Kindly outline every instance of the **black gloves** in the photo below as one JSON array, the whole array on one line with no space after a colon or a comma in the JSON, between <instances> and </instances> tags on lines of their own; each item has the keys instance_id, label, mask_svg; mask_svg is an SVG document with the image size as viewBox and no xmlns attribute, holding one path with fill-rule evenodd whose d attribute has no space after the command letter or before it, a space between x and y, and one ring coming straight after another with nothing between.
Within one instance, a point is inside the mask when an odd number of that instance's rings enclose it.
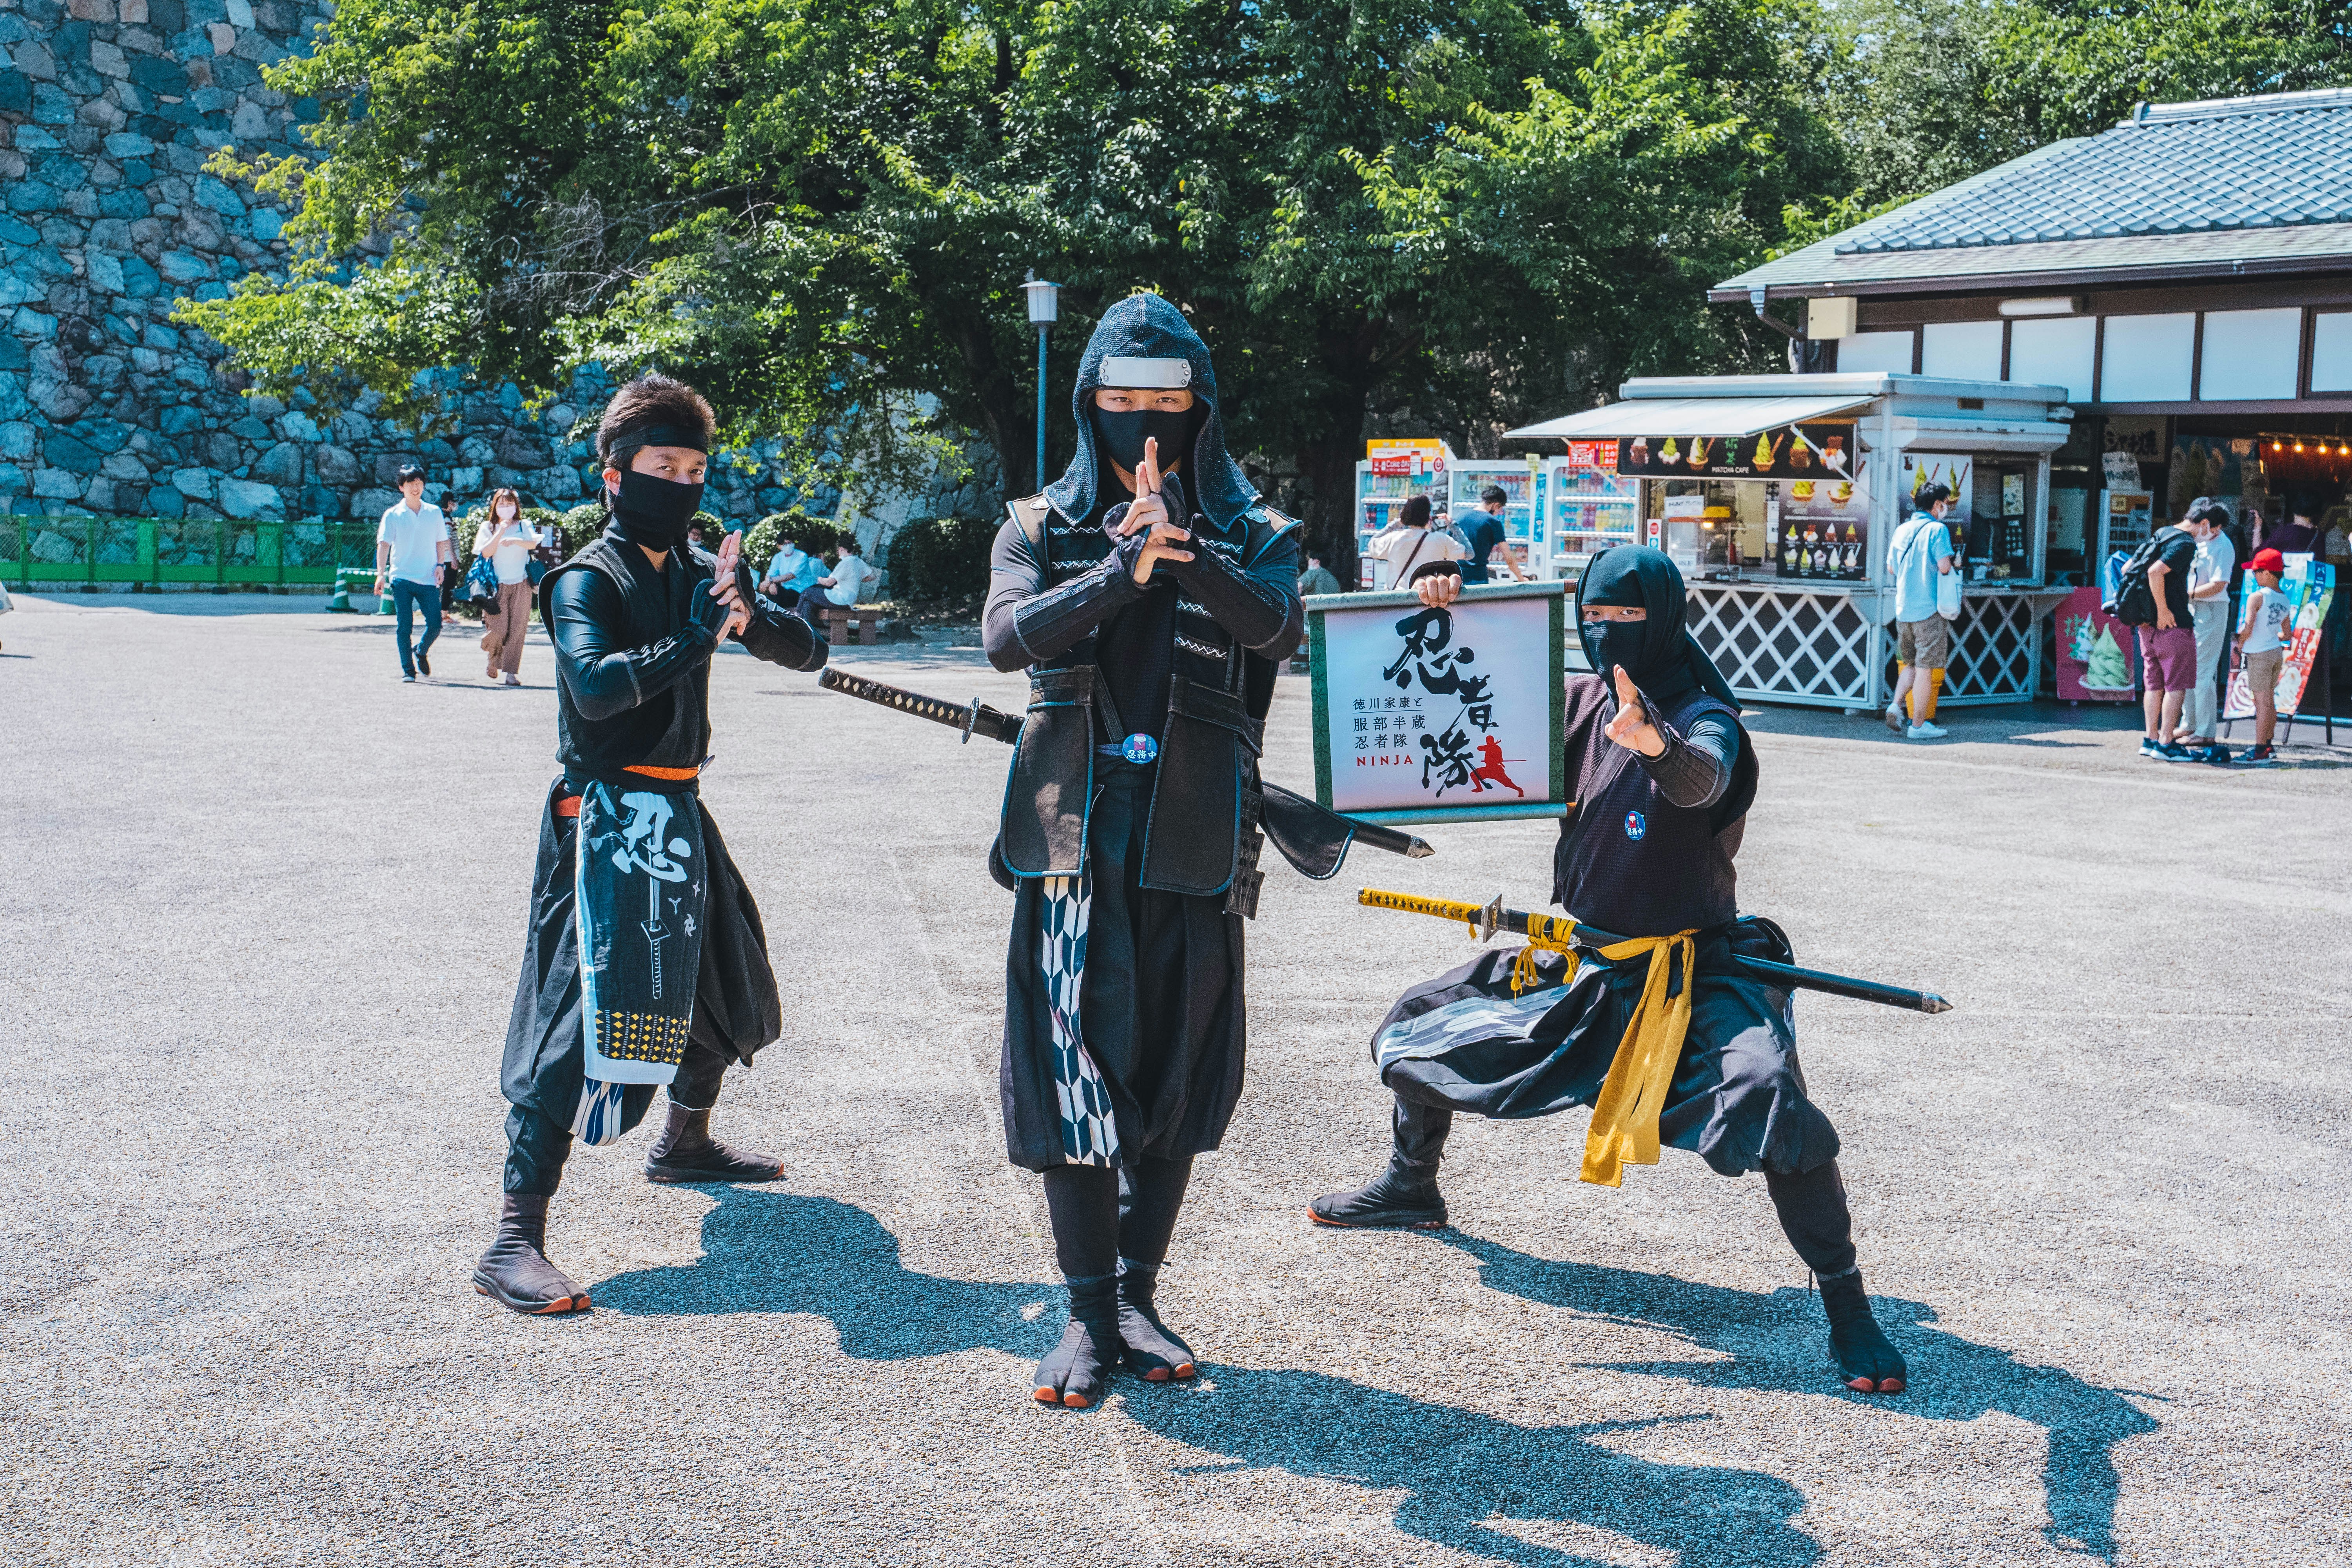
<instances>
[{"instance_id":1,"label":"black gloves","mask_svg":"<svg viewBox=\"0 0 2352 1568\"><path fill-rule=\"evenodd\" d=\"M713 581L702 578L693 584L688 612L688 630L698 630L706 646L715 646L731 614L730 607L713 598Z\"/></svg>"}]
</instances>

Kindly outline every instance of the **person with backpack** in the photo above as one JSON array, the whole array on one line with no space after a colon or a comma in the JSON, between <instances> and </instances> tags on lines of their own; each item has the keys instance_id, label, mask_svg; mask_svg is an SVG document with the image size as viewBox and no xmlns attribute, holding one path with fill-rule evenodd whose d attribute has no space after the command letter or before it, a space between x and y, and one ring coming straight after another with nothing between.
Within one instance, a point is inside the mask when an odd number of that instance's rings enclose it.
<instances>
[{"instance_id":1,"label":"person with backpack","mask_svg":"<svg viewBox=\"0 0 2352 1568\"><path fill-rule=\"evenodd\" d=\"M1943 520L1950 506L1953 491L1942 484L1929 484L1914 494L1914 516L1896 531L1890 543L1890 569L1895 580L1898 669L1893 697L1885 717L1890 728L1914 741L1943 738L1948 731L1932 722L1949 654L1951 620L1941 613L1942 580L1958 568L1950 534Z\"/></svg>"},{"instance_id":2,"label":"person with backpack","mask_svg":"<svg viewBox=\"0 0 2352 1568\"><path fill-rule=\"evenodd\" d=\"M2142 757L2170 762L2196 761L2201 757L2169 738L2179 727L2189 694L2197 681L2198 649L2189 601L2189 586L2199 541L2187 527L2168 526L2141 546L2126 567L2118 588L2116 617L2136 626L2142 669L2146 731L2138 752Z\"/></svg>"}]
</instances>

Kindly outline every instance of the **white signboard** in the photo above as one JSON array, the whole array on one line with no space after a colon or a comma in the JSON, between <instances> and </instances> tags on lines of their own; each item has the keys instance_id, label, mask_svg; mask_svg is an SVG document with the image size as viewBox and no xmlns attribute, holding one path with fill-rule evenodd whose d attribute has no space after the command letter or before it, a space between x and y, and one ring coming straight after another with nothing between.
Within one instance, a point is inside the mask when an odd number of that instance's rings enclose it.
<instances>
[{"instance_id":1,"label":"white signboard","mask_svg":"<svg viewBox=\"0 0 2352 1568\"><path fill-rule=\"evenodd\" d=\"M1425 609L1412 592L1309 597L1318 798L1334 810L1386 823L1566 815L1560 747L1565 583L1473 586L1450 609Z\"/></svg>"}]
</instances>

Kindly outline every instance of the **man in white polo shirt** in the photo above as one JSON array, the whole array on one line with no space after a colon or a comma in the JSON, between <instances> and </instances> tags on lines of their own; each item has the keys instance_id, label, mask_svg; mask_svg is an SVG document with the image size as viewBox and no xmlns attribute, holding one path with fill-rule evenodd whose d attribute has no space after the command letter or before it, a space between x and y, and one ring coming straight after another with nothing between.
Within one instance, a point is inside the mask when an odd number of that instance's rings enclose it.
<instances>
[{"instance_id":1,"label":"man in white polo shirt","mask_svg":"<svg viewBox=\"0 0 2352 1568\"><path fill-rule=\"evenodd\" d=\"M425 474L412 464L399 469L396 479L403 500L383 512L378 531L376 592L383 597L388 579L397 617L396 640L404 682L414 682L419 673L430 677L428 650L442 630L439 582L443 569L455 561L446 521L439 508L423 502ZM421 608L426 628L412 652L413 612Z\"/></svg>"}]
</instances>

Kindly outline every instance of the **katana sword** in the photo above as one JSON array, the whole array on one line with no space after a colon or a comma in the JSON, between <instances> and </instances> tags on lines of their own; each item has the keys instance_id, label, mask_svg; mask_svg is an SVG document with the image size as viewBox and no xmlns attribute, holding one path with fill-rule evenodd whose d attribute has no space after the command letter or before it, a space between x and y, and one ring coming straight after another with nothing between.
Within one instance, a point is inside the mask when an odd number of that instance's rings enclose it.
<instances>
[{"instance_id":1,"label":"katana sword","mask_svg":"<svg viewBox=\"0 0 2352 1568\"><path fill-rule=\"evenodd\" d=\"M1018 741L1023 722L1021 716L1006 713L982 702L958 704L849 674L837 668L826 668L820 679L820 687L904 712L960 731L966 743L976 733L1011 745ZM1357 843L1411 858L1427 858L1435 852L1424 840L1400 830L1336 813L1327 813L1352 829ZM1259 789L1265 794L1281 795L1313 812L1325 812L1318 803L1261 779Z\"/></svg>"},{"instance_id":2,"label":"katana sword","mask_svg":"<svg viewBox=\"0 0 2352 1568\"><path fill-rule=\"evenodd\" d=\"M1359 904L1423 914L1465 923L1473 936L1483 942L1500 930L1527 936L1532 945L1562 952L1573 946L1601 949L1630 939L1563 917L1505 909L1499 896L1486 906L1363 888L1359 893ZM1744 973L1788 986L1817 991L1934 1015L1950 1011L1952 1004L1937 994L1735 953L1732 963Z\"/></svg>"}]
</instances>

